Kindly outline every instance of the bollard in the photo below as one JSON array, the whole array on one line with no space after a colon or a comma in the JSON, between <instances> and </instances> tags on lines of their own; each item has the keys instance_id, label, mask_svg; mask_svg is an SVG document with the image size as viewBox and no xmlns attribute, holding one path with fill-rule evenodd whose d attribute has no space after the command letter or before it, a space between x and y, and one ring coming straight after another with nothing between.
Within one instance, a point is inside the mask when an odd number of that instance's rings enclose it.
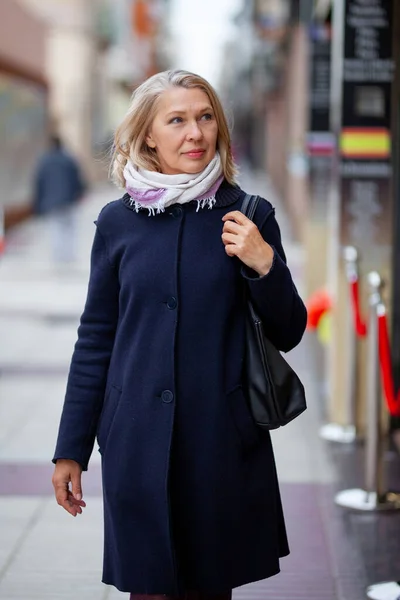
<instances>
[{"instance_id":1,"label":"bollard","mask_svg":"<svg viewBox=\"0 0 400 600\"><path fill-rule=\"evenodd\" d=\"M378 327L378 317L385 309L380 293L382 282L380 275L376 272L371 272L368 276L368 283L370 288L369 307L369 326L368 347L367 416L368 420L366 433L365 458L365 489L352 489L339 492L335 498L335 503L341 507L363 511L400 510L400 494L386 491L384 485L383 458L383 446L381 420L381 405L382 391L380 375Z\"/></svg>"},{"instance_id":2,"label":"bollard","mask_svg":"<svg viewBox=\"0 0 400 600\"><path fill-rule=\"evenodd\" d=\"M385 582L376 583L368 587L366 591L367 598L369 598L372 600L398 600L400 597L400 581L383 581Z\"/></svg>"},{"instance_id":3,"label":"bollard","mask_svg":"<svg viewBox=\"0 0 400 600\"><path fill-rule=\"evenodd\" d=\"M326 440L341 443L352 443L357 439L358 435L356 424L357 416L358 376L358 345L357 334L355 330L353 317L351 297L349 292L348 301L348 308L346 316L347 346L349 350L346 375L345 392L345 417L346 425L340 425L336 423L329 423L323 426L320 430L320 437ZM346 246L343 251L343 256L345 263L346 277L349 285L353 282L358 280L358 254L357 249L351 246Z\"/></svg>"}]
</instances>

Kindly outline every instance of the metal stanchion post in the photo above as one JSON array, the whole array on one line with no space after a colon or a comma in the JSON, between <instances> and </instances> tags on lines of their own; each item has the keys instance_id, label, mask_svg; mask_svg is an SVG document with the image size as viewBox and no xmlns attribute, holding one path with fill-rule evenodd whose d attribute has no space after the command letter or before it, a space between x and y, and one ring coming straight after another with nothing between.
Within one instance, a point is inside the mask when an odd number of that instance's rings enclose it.
<instances>
[{"instance_id":1,"label":"metal stanchion post","mask_svg":"<svg viewBox=\"0 0 400 600\"><path fill-rule=\"evenodd\" d=\"M342 491L335 496L335 503L340 506L351 509L366 511L380 510L379 511L400 509L400 494L393 492L384 492L382 433L381 420L381 386L379 362L378 318L385 310L380 293L382 283L380 275L375 272L371 272L368 277L368 281L370 288L369 311L368 360L367 411L366 454L365 477L365 489L353 489Z\"/></svg>"},{"instance_id":2,"label":"metal stanchion post","mask_svg":"<svg viewBox=\"0 0 400 600\"><path fill-rule=\"evenodd\" d=\"M371 273L369 277L369 282L371 290L370 299L369 332L371 342L368 349L367 364L367 422L366 433L367 441L365 449L366 455L365 475L366 491L370 494L380 497L383 495L382 483L382 473L383 467L382 456L381 423L381 404L382 398L379 365L378 334L378 322L377 317L383 306L381 302L380 293L381 280L377 273ZM371 501L376 502L373 496Z\"/></svg>"},{"instance_id":3,"label":"metal stanchion post","mask_svg":"<svg viewBox=\"0 0 400 600\"><path fill-rule=\"evenodd\" d=\"M351 298L349 293L346 321L348 356L346 376L345 393L345 418L346 424L342 425L335 423L329 423L323 426L320 430L320 436L326 440L345 444L354 442L357 437L356 421L357 417L356 413L358 389L358 345L357 334L354 328L354 324L353 313L351 307ZM346 246L343 251L343 257L345 262L346 276L349 284L358 280L358 254L357 249L351 246Z\"/></svg>"}]
</instances>

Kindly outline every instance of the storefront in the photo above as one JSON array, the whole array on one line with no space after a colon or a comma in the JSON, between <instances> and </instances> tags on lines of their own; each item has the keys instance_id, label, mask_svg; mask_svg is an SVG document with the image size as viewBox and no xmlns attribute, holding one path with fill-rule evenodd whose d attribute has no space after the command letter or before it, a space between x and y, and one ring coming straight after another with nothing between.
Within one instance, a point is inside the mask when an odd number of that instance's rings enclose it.
<instances>
[{"instance_id":1,"label":"storefront","mask_svg":"<svg viewBox=\"0 0 400 600\"><path fill-rule=\"evenodd\" d=\"M393 285L392 316L392 350L393 370L395 389L399 395L400 385L400 7L399 3L395 3L394 18L394 30L393 37L394 41L395 71L395 75L392 100L393 106L393 165L394 169L393 178L394 208L393 256L392 263L393 267L392 276ZM396 429L400 430L400 419L392 418L391 423L392 429Z\"/></svg>"},{"instance_id":2,"label":"storefront","mask_svg":"<svg viewBox=\"0 0 400 600\"><path fill-rule=\"evenodd\" d=\"M45 48L47 29L44 23L32 15L18 3L11 0L2 0L0 8L0 176L1 202L4 213L5 229L23 218L29 213L31 200L34 169L38 159L45 146L47 131L47 84L45 74Z\"/></svg>"},{"instance_id":3,"label":"storefront","mask_svg":"<svg viewBox=\"0 0 400 600\"><path fill-rule=\"evenodd\" d=\"M360 0L338 0L333 5L333 37L332 58L331 127L337 141L337 151L330 195L330 221L328 279L334 306L332 313L332 339L329 349L329 415L332 421L344 425L348 422L347 398L357 396L355 420L361 436L364 432L367 420L366 399L368 395L368 375L371 369L367 359L369 345L374 336L362 336L355 324L354 314L358 313L366 319L372 291L370 273L376 270L382 281L381 294L393 331L392 350L397 378L400 363L399 334L400 321L399 254L399 235L400 229L398 209L399 189L399 141L398 112L399 104L398 23L399 4L393 0L377 0L373 3ZM345 263L345 248L354 248L358 258L359 282L359 299L352 297L354 287L349 279ZM350 394L350 381L357 371L357 391ZM382 368L391 378L389 359ZM356 344L348 343L353 329L356 339ZM382 351L379 343L379 357L383 365ZM384 397L389 405L386 387Z\"/></svg>"}]
</instances>

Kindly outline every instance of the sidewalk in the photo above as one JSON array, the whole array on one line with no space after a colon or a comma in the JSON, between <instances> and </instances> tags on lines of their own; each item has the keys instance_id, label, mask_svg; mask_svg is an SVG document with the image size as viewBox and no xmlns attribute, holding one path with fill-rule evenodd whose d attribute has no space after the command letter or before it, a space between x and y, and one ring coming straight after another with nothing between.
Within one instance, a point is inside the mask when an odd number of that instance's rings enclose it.
<instances>
[{"instance_id":1,"label":"sidewalk","mask_svg":"<svg viewBox=\"0 0 400 600\"><path fill-rule=\"evenodd\" d=\"M119 196L116 188L104 187L93 194L79 206L79 260L76 268L55 272L47 256L47 233L45 223L37 220L23 225L10 236L5 254L0 261L0 434L0 600L64 599L69 600L114 600L128 597L100 583L102 560L102 510L99 454L94 451L88 473L84 473L83 488L87 509L82 517L73 519L56 505L52 495L50 461L54 448L69 363L87 288L90 248L94 232L93 222L103 204ZM235 590L233 600L362 600L366 584L373 582L366 572L356 537L349 535L349 521L333 504L333 492L340 484L337 470L325 444L317 437L320 421L320 380L313 359L313 339L307 338L289 357L305 383L308 394L309 409L306 414L288 426L272 433L292 554L282 561L282 574L272 579ZM277 218L282 227L283 241L296 282L300 284L304 258L300 248L290 240L282 209L265 179L243 174L242 182L247 191L267 196L276 207Z\"/></svg>"}]
</instances>

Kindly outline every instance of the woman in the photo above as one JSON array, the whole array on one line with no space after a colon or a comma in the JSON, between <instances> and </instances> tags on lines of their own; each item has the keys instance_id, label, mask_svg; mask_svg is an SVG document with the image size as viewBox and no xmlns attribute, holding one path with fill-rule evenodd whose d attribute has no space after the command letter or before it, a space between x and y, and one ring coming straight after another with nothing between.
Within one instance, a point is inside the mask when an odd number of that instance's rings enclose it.
<instances>
[{"instance_id":1,"label":"woman","mask_svg":"<svg viewBox=\"0 0 400 600\"><path fill-rule=\"evenodd\" d=\"M131 594L131 599L148 598L230 599L232 588L279 573L279 557L289 554L270 437L253 423L241 385L244 350L244 292L247 288L271 339L284 352L298 344L306 326L306 312L287 267L274 212L267 200L259 204L254 224L239 211L245 193L235 184L235 172L226 120L219 100L211 86L202 77L183 71L169 71L151 77L134 92L130 109L115 135L114 179L126 189L124 197L105 206L99 215L92 253L90 284L72 361L54 461L56 465L53 480L58 503L74 516L82 512L81 470L86 470L96 434L102 458L105 534L103 581Z\"/></svg>"}]
</instances>

